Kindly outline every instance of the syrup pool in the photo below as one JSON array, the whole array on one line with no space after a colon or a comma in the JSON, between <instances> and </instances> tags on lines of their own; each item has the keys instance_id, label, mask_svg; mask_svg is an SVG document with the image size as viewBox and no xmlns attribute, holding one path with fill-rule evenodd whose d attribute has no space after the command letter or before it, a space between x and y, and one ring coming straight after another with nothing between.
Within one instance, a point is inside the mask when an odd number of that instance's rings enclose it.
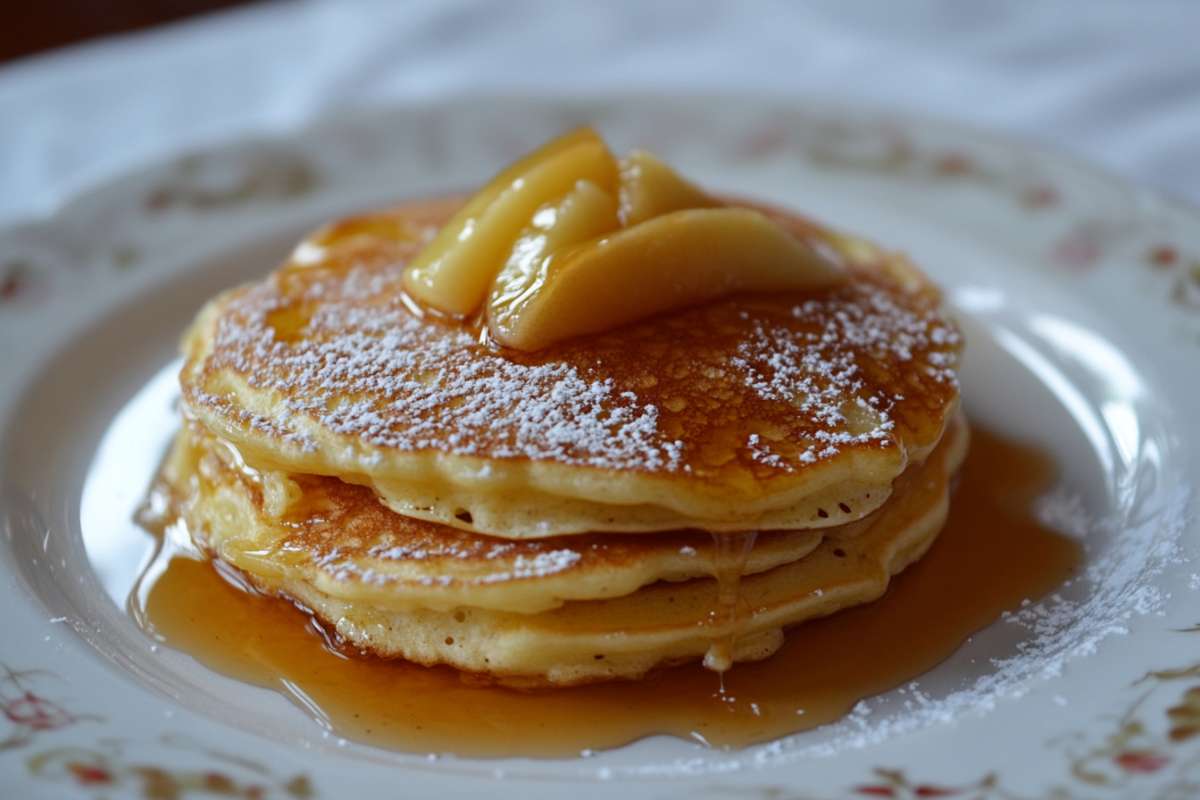
<instances>
[{"instance_id":1,"label":"syrup pool","mask_svg":"<svg viewBox=\"0 0 1200 800\"><path fill-rule=\"evenodd\" d=\"M490 686L448 668L431 668L344 653L333 646L304 612L283 601L257 594L167 540L150 562L129 601L132 613L149 635L225 675L284 694L337 735L388 749L481 757L562 756L617 746L654 734L676 735L717 747L741 747L832 722L850 710L858 700L903 685L948 657L973 633L998 619L1002 613L1050 592L1076 573L1082 557L1078 543L1040 524L1032 510L1036 499L1054 482L1054 462L1043 453L977 428L952 501L947 525L927 555L896 578L881 600L791 629L782 650L764 662L737 665L721 676L698 665L666 669L641 680L562 689L518 690Z\"/></svg>"}]
</instances>

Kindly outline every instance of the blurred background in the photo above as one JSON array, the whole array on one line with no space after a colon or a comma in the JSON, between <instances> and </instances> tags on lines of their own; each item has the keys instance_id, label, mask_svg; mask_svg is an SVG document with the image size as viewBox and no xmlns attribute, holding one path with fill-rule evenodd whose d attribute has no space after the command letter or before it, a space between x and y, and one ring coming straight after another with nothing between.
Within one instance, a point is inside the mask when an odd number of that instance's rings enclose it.
<instances>
[{"instance_id":1,"label":"blurred background","mask_svg":"<svg viewBox=\"0 0 1200 800\"><path fill-rule=\"evenodd\" d=\"M460 0L392 2L240 2L236 0L49 0L8 5L0 35L0 221L43 213L83 186L141 163L209 142L250 133L285 132L340 109L470 93L508 91L569 93L738 91L830 96L875 106L925 112L1020 135L1081 155L1129 177L1200 202L1200 3L1185 0L1061 2L915 0L899 3L838 0L819 2L607 1L602 3Z\"/></svg>"},{"instance_id":2,"label":"blurred background","mask_svg":"<svg viewBox=\"0 0 1200 800\"><path fill-rule=\"evenodd\" d=\"M0 42L0 62L100 37L145 29L209 12L249 4L253 0L113 0L109 3L92 0L57 0L53 2L23 4L7 11L10 21L15 17L16 24Z\"/></svg>"}]
</instances>

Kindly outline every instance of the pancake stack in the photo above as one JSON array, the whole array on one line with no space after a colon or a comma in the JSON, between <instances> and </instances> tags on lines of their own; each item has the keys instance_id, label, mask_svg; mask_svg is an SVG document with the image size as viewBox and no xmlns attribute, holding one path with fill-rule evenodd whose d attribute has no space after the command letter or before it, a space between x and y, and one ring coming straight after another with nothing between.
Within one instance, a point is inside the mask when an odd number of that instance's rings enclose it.
<instances>
[{"instance_id":1,"label":"pancake stack","mask_svg":"<svg viewBox=\"0 0 1200 800\"><path fill-rule=\"evenodd\" d=\"M453 198L409 204L343 220L312 234L265 280L227 292L208 303L186 335L181 380L185 424L162 474L194 543L257 590L284 597L310 612L341 645L367 653L453 667L506 684L538 687L637 677L657 667L701 659L713 669L768 656L781 646L785 627L879 597L892 576L925 553L945 521L950 481L968 446L955 375L961 338L940 310L939 291L903 257L789 214L760 208L773 222L838 254L846 281L813 291L737 294L526 352L497 347L475 321L436 314L414 303L403 284L408 265L464 201Z\"/></svg>"}]
</instances>

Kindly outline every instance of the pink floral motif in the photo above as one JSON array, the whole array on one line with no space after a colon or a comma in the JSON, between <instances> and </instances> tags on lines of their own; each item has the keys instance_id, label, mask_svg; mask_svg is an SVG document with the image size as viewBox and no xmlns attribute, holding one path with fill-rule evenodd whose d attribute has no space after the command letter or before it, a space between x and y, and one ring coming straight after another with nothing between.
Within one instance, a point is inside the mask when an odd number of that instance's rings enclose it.
<instances>
[{"instance_id":1,"label":"pink floral motif","mask_svg":"<svg viewBox=\"0 0 1200 800\"><path fill-rule=\"evenodd\" d=\"M238 800L266 800L271 797L286 800L309 800L315 795L310 782L304 774L285 780L275 780L266 767L255 765L252 778L247 780L226 772L210 769L202 770L176 769L126 761L119 747L110 745L105 751L64 747L41 752L29 758L28 766L31 773L43 779L66 781L85 789L117 790L126 789L147 800L178 800L198 796L234 798ZM238 763L243 767L248 763L243 760Z\"/></svg>"},{"instance_id":2,"label":"pink floral motif","mask_svg":"<svg viewBox=\"0 0 1200 800\"><path fill-rule=\"evenodd\" d=\"M224 155L218 158L202 155L187 155L174 164L173 173L144 197L142 206L150 213L162 212L181 207L205 211L234 206L253 201L281 201L305 195L314 190L320 180L318 170L306 157L281 147L260 146L248 151Z\"/></svg>"},{"instance_id":3,"label":"pink floral motif","mask_svg":"<svg viewBox=\"0 0 1200 800\"><path fill-rule=\"evenodd\" d=\"M1200 259L1194 256L1188 257L1173 244L1161 242L1148 249L1145 255L1145 262L1156 270L1166 273L1174 273L1174 279L1169 296L1176 305L1188 310L1200 310Z\"/></svg>"},{"instance_id":4,"label":"pink floral motif","mask_svg":"<svg viewBox=\"0 0 1200 800\"><path fill-rule=\"evenodd\" d=\"M934 170L937 174L945 176L961 176L977 172L977 164L968 156L958 152L949 152L935 157L933 164Z\"/></svg>"},{"instance_id":5,"label":"pink floral motif","mask_svg":"<svg viewBox=\"0 0 1200 800\"><path fill-rule=\"evenodd\" d=\"M736 156L749 161L789 153L808 160L813 165L836 171L856 171L926 181L970 181L1012 197L1021 206L1034 212L1062 206L1065 198L1059 188L1040 176L997 167L961 150L921 150L903 129L892 124L852 125L836 121L818 125L803 135L792 135L786 125L778 119L769 119L745 131L737 143ZM1129 218L1081 219L1047 247L1049 262L1080 274L1096 266L1115 245L1135 242L1144 232ZM1200 310L1200 258L1177 272L1168 296L1177 306ZM1154 267L1167 272L1182 267L1185 259L1174 245L1159 242L1148 249L1145 260Z\"/></svg>"},{"instance_id":6,"label":"pink floral motif","mask_svg":"<svg viewBox=\"0 0 1200 800\"><path fill-rule=\"evenodd\" d=\"M851 790L853 794L863 797L881 797L914 800L921 798L935 798L969 796L975 800L982 800L993 797L1006 797L996 775L989 773L973 783L955 786L925 782L912 782L903 770L887 769L875 769L875 777L880 780L875 783L857 785Z\"/></svg>"},{"instance_id":7,"label":"pink floral motif","mask_svg":"<svg viewBox=\"0 0 1200 800\"><path fill-rule=\"evenodd\" d=\"M56 702L34 692L28 685L35 679L50 674L36 670L18 671L0 664L0 712L10 725L6 736L0 740L0 751L11 749L25 745L40 733L53 731L84 721L98 721L97 716L72 713Z\"/></svg>"},{"instance_id":8,"label":"pink floral motif","mask_svg":"<svg viewBox=\"0 0 1200 800\"><path fill-rule=\"evenodd\" d=\"M1178 251L1174 246L1167 244L1160 244L1151 248L1147 254L1147 260L1153 266L1161 268L1169 268L1175 265L1179 260L1179 255Z\"/></svg>"},{"instance_id":9,"label":"pink floral motif","mask_svg":"<svg viewBox=\"0 0 1200 800\"><path fill-rule=\"evenodd\" d=\"M30 755L26 763L31 774L40 778L63 780L88 790L131 788L147 800L179 800L192 795L218 796L246 800L265 800L272 797L305 800L315 796L308 776L302 774L277 781L264 766L253 765L253 779L245 780L218 769L191 770L170 769L152 764L130 763L122 755L122 747L116 740L107 739L104 751L65 747L42 750ZM35 691L34 685L39 679L53 677L51 673L39 670L15 670L0 663L0 714L8 724L8 734L0 740L0 752L25 747L37 738L85 721L101 721L97 716L72 712L63 705ZM221 760L244 769L249 761L189 744L189 749L197 749L207 758ZM179 744L165 736L164 742Z\"/></svg>"},{"instance_id":10,"label":"pink floral motif","mask_svg":"<svg viewBox=\"0 0 1200 800\"><path fill-rule=\"evenodd\" d=\"M1063 199L1060 190L1043 178L1031 179L1007 169L997 169L960 150L920 150L904 130L891 125L855 126L834 122L816 128L813 135L789 139L787 126L773 119L747 131L742 137L735 151L739 157L752 160L795 150L795 154L818 166L836 170L849 170L935 180L969 180L1011 195L1017 203L1033 211L1058 206Z\"/></svg>"},{"instance_id":11,"label":"pink floral motif","mask_svg":"<svg viewBox=\"0 0 1200 800\"><path fill-rule=\"evenodd\" d=\"M754 129L745 136L738 146L738 156L750 160L760 159L785 148L787 143L787 129L782 123L773 120L769 123L764 124Z\"/></svg>"},{"instance_id":12,"label":"pink floral motif","mask_svg":"<svg viewBox=\"0 0 1200 800\"><path fill-rule=\"evenodd\" d=\"M6 701L3 706L3 712L10 722L26 727L33 731L44 731L53 730L71 724L76 719L54 702L41 697L27 690L23 695Z\"/></svg>"},{"instance_id":13,"label":"pink floral motif","mask_svg":"<svg viewBox=\"0 0 1200 800\"><path fill-rule=\"evenodd\" d=\"M1061 195L1055 187L1047 184L1038 184L1027 188L1021 194L1020 201L1023 206L1030 209L1042 209L1055 206L1061 202Z\"/></svg>"},{"instance_id":14,"label":"pink floral motif","mask_svg":"<svg viewBox=\"0 0 1200 800\"><path fill-rule=\"evenodd\" d=\"M1169 763L1171 759L1166 756L1150 750L1128 750L1115 755L1113 761L1126 772L1139 773L1150 773L1157 772Z\"/></svg>"},{"instance_id":15,"label":"pink floral motif","mask_svg":"<svg viewBox=\"0 0 1200 800\"><path fill-rule=\"evenodd\" d=\"M1195 261L1190 264L1186 270L1181 270L1177 276L1171 295L1172 300L1179 306L1193 310L1200 310L1200 261Z\"/></svg>"},{"instance_id":16,"label":"pink floral motif","mask_svg":"<svg viewBox=\"0 0 1200 800\"><path fill-rule=\"evenodd\" d=\"M1052 261L1064 267L1075 270L1081 270L1092 267L1102 257L1105 232L1102 225L1094 222L1080 224L1074 227L1052 245L1049 255Z\"/></svg>"},{"instance_id":17,"label":"pink floral motif","mask_svg":"<svg viewBox=\"0 0 1200 800\"><path fill-rule=\"evenodd\" d=\"M76 762L70 762L65 765L68 771L81 786L109 785L113 783L113 776L108 770L93 765Z\"/></svg>"},{"instance_id":18,"label":"pink floral motif","mask_svg":"<svg viewBox=\"0 0 1200 800\"><path fill-rule=\"evenodd\" d=\"M31 282L31 275L28 265L21 261L12 261L0 265L0 304L15 300L24 295Z\"/></svg>"}]
</instances>

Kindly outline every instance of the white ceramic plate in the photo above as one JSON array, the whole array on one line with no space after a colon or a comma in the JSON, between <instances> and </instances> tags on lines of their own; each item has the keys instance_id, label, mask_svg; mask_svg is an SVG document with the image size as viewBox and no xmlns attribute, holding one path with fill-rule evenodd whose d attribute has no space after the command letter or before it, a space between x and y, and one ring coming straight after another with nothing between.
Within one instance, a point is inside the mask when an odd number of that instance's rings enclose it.
<instances>
[{"instance_id":1,"label":"white ceramic plate","mask_svg":"<svg viewBox=\"0 0 1200 800\"><path fill-rule=\"evenodd\" d=\"M6 797L451 797L488 791L499 797L764 797L1200 797L1200 632L1200 577L1192 563L1200 532L1189 505L1200 472L1200 214L1128 186L1069 160L944 123L791 99L626 97L601 100L476 99L348 116L279 141L239 142L151 167L89 191L47 219L0 232L0 609L0 782ZM787 204L910 253L946 287L970 338L963 382L968 412L979 421L1050 448L1063 466L1058 486L1041 503L1044 517L1086 543L1085 576L973 637L957 654L912 685L866 701L838 724L741 751L717 751L662 737L581 759L476 761L392 753L340 741L279 695L225 679L143 636L123 610L124 593L148 550L149 538L129 521L175 423L170 367L179 333L205 297L272 268L306 227L350 209L471 185L553 133L582 122L596 123L618 148L644 145L712 186Z\"/></svg>"}]
</instances>

